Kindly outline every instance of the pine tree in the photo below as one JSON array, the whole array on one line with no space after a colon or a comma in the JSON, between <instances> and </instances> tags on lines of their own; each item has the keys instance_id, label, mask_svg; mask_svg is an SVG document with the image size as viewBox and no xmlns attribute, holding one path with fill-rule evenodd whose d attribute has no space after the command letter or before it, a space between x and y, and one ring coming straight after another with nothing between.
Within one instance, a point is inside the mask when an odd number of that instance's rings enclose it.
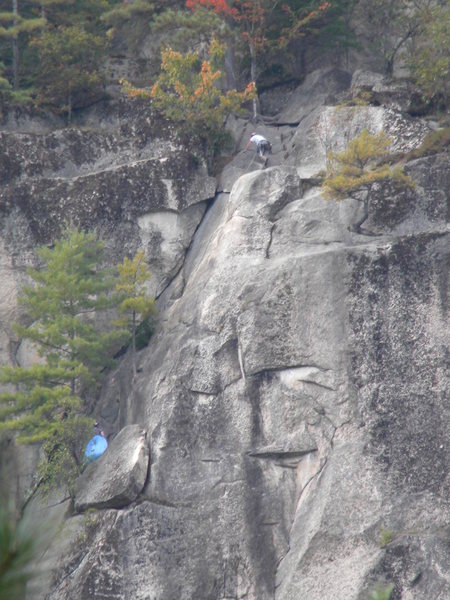
<instances>
[{"instance_id":1,"label":"pine tree","mask_svg":"<svg viewBox=\"0 0 450 600\"><path fill-rule=\"evenodd\" d=\"M12 81L13 89L16 90L19 88L19 39L22 34L29 34L34 31L45 26L46 20L42 18L24 18L19 11L19 0L12 0L11 11L4 11L0 12L0 38L6 39L11 41L13 57L12 62Z\"/></svg>"},{"instance_id":2,"label":"pine tree","mask_svg":"<svg viewBox=\"0 0 450 600\"><path fill-rule=\"evenodd\" d=\"M98 388L104 368L113 365L112 354L129 334L125 330L101 331L95 325L95 314L110 307L118 299L110 299L116 280L98 266L102 256L103 244L92 234L69 228L52 248L41 247L38 252L44 266L40 269L29 269L28 273L35 284L24 287L21 301L31 322L30 326L16 325L15 330L21 338L31 340L37 347L42 363L29 367L3 367L0 380L16 389L0 394L0 430L19 431L18 441L24 443L43 442L45 458L40 468L40 474L44 481L55 484L60 481L70 483L81 468L81 453L93 421L84 416L84 400Z\"/></svg>"},{"instance_id":3,"label":"pine tree","mask_svg":"<svg viewBox=\"0 0 450 600\"><path fill-rule=\"evenodd\" d=\"M92 233L85 233L75 229L68 229L52 248L41 247L38 252L44 263L44 269L29 269L28 273L36 285L24 287L22 303L29 317L34 321L30 327L19 326L15 327L21 337L31 340L39 345L41 356L45 357L50 366L73 368L80 372L72 379L71 390L72 394L99 380L103 369L113 363L110 356L115 343L123 336L123 332L99 332L94 323L89 317L93 317L96 312L110 308L113 302L109 294L114 288L115 280L111 273L99 267L103 254L103 243Z\"/></svg>"},{"instance_id":4,"label":"pine tree","mask_svg":"<svg viewBox=\"0 0 450 600\"><path fill-rule=\"evenodd\" d=\"M102 15L109 11L119 0L33 0L40 10L45 15L50 26L59 27L69 27L76 26L91 34L100 35L104 32L104 26L102 20Z\"/></svg>"},{"instance_id":5,"label":"pine tree","mask_svg":"<svg viewBox=\"0 0 450 600\"><path fill-rule=\"evenodd\" d=\"M328 174L322 185L326 197L337 199L351 197L364 202L364 216L352 227L354 231L361 233L361 226L367 219L369 215L369 209L370 195L374 184L389 180L400 188L414 188L414 183L410 177L405 175L401 167L392 168L382 160L387 158L392 140L382 131L376 134L372 134L367 130L363 130L360 136L351 140L346 150L342 152L336 152L330 151L328 157Z\"/></svg>"},{"instance_id":6,"label":"pine tree","mask_svg":"<svg viewBox=\"0 0 450 600\"><path fill-rule=\"evenodd\" d=\"M169 9L155 16L152 26L152 31L156 33L164 33L165 43L173 49L181 52L185 52L203 42L210 44L213 38L220 40L228 39L232 37L231 29L217 13L201 6L194 11L184 11Z\"/></svg>"},{"instance_id":7,"label":"pine tree","mask_svg":"<svg viewBox=\"0 0 450 600\"><path fill-rule=\"evenodd\" d=\"M124 316L124 320L120 321L120 324L127 326L131 333L132 347L132 363L133 373L135 376L137 372L136 365L136 333L139 325L149 318L149 317L155 310L155 304L154 299L147 294L146 288L146 284L150 278L151 274L147 266L144 251L139 251L132 260L125 257L122 263L117 266L119 273L119 279L116 285L116 289L121 299L119 310Z\"/></svg>"}]
</instances>

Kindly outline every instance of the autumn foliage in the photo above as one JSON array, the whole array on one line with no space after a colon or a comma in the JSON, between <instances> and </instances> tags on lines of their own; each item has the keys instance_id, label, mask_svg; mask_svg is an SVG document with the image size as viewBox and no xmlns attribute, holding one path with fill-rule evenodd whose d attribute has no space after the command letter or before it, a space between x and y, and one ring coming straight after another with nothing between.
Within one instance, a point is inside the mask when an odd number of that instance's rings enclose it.
<instances>
[{"instance_id":1,"label":"autumn foliage","mask_svg":"<svg viewBox=\"0 0 450 600\"><path fill-rule=\"evenodd\" d=\"M250 79L255 82L259 76L261 58L266 50L279 51L280 48L285 48L289 42L301 36L301 31L313 21L320 17L331 5L326 1L321 3L313 1L308 3L308 7L294 8L288 3L281 4L268 0L233 0L228 3L226 0L186 0L186 7L195 11L201 7L211 10L222 17L225 21L233 23L247 47L250 60ZM253 117L256 118L258 110L257 96L253 100Z\"/></svg>"},{"instance_id":2,"label":"autumn foliage","mask_svg":"<svg viewBox=\"0 0 450 600\"><path fill-rule=\"evenodd\" d=\"M194 10L200 6L210 9L214 10L218 14L222 14L230 16L233 16L235 10L229 6L225 0L186 0L186 7Z\"/></svg>"},{"instance_id":3,"label":"autumn foliage","mask_svg":"<svg viewBox=\"0 0 450 600\"><path fill-rule=\"evenodd\" d=\"M223 60L224 46L213 39L209 49L209 58L204 60L195 52L181 53L168 48L162 52L161 73L150 90L137 89L126 82L122 83L130 97L142 97L150 99L154 107L158 108L169 119L179 124L185 132L198 135L210 146L215 136L223 130L225 120L228 115L239 111L243 104L253 98L256 92L255 85L252 81L241 93L235 89L224 92L220 88L219 83L223 72L216 66Z\"/></svg>"}]
</instances>

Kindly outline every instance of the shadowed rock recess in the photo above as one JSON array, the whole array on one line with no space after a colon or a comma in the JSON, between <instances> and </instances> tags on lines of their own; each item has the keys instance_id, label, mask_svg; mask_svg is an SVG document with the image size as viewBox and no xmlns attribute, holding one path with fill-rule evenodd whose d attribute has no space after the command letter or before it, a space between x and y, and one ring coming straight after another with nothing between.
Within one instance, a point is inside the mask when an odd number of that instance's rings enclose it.
<instances>
[{"instance_id":1,"label":"shadowed rock recess","mask_svg":"<svg viewBox=\"0 0 450 600\"><path fill-rule=\"evenodd\" d=\"M123 436L131 424L147 432L151 463L142 491L116 504L79 504L100 507L87 536L79 537L80 515L68 516L49 553L56 559L28 600L366 600L378 584L394 582L393 600L443 600L450 595L448 528L448 290L449 237L447 224L448 154L440 154L409 161L405 169L416 182L415 190L401 193L384 184L375 190L366 226L372 237L350 231L363 208L356 200L324 200L317 179L325 164L327 145L338 149L364 128L389 131L396 151L405 152L419 146L430 127L427 122L404 115L385 91L383 106L334 107L335 93L352 93L351 76L343 73L322 87L328 72L314 74L311 87L296 90L276 124L262 128L275 148L267 169L262 170L252 152L237 154L216 185L197 162L150 124L151 115L124 115L121 131L110 118L105 134L76 130L43 135L8 133L0 164L6 165L1 189L2 265L10 295L0 306L3 329L11 341L1 345L2 360L13 360L16 344L5 317L17 314L15 296L35 242L54 239L50 224L71 213L99 228L114 259L143 245L155 274L159 316L157 329L148 347L138 354L138 375L132 380L126 357L107 381L95 412L109 430ZM252 126L236 119L231 126L243 149ZM47 157L36 175L31 152ZM91 154L83 159L72 150L74 141Z\"/></svg>"}]
</instances>

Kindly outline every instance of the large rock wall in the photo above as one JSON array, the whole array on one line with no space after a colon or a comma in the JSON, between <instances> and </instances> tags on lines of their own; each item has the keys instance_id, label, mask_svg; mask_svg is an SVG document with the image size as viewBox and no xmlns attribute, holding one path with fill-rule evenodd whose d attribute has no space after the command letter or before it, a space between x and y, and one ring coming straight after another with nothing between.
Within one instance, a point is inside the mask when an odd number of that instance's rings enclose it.
<instances>
[{"instance_id":1,"label":"large rock wall","mask_svg":"<svg viewBox=\"0 0 450 600\"><path fill-rule=\"evenodd\" d=\"M73 223L90 230L95 228L105 243L105 259L110 267L135 254L138 249L144 249L152 274L148 291L156 296L160 294L179 270L208 203L215 196L216 180L207 175L204 163L180 142L172 127L153 114L144 104L120 101L100 114L95 110L87 114L79 125L70 129L51 129L44 123L23 118L11 122L0 134L0 274L1 282L0 307L0 364L15 364L27 366L37 359L36 353L30 345L21 343L12 329L11 324L22 319L18 298L22 284L27 283L26 267L37 265L36 246L42 244L52 244L60 235L66 224ZM15 464L18 477L17 493L11 494L20 505L31 483L38 448L27 446L18 453L14 444L7 441L2 452L5 474L7 464Z\"/></svg>"},{"instance_id":2,"label":"large rock wall","mask_svg":"<svg viewBox=\"0 0 450 600\"><path fill-rule=\"evenodd\" d=\"M159 298L159 325L149 347L139 354L139 373L133 381L126 359L106 384L96 412L113 432L133 423L148 431L151 461L149 475L141 495L126 507L100 509L88 528L82 515L70 516L51 551L56 563L32 598L88 600L131 598L139 600L217 600L227 598L254 600L365 600L377 583L394 582L393 600L439 600L450 594L449 556L445 538L448 521L448 410L446 388L448 230L447 226L448 156L443 154L408 162L407 171L417 182L415 191L401 194L384 185L374 197L366 227L374 236L360 235L350 230L362 210L355 200L324 201L316 182L327 156L320 138L311 147L303 140L313 138L318 116L326 115L327 133L337 146L365 127L375 131L385 126L394 138L395 148L407 150L419 145L429 125L403 115L398 106L343 109L320 104L331 101L327 90L317 86L317 107L309 93L304 104L310 107L296 122L265 128L275 147L271 167L263 171L252 153L239 153L224 173L218 194L205 213L178 268ZM300 107L285 107L288 114L300 114Z\"/></svg>"}]
</instances>

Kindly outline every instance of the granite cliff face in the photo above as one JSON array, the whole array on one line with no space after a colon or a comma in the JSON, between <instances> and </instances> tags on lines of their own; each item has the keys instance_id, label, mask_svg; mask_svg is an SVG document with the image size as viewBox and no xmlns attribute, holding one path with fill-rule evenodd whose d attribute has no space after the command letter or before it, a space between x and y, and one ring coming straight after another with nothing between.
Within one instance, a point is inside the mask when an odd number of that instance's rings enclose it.
<instances>
[{"instance_id":1,"label":"granite cliff face","mask_svg":"<svg viewBox=\"0 0 450 600\"><path fill-rule=\"evenodd\" d=\"M30 598L53 600L194 600L242 599L253 600L364 600L378 583L394 582L393 600L442 600L450 594L448 535L448 405L447 401L448 293L448 155L444 153L409 161L405 168L416 182L416 190L398 194L386 184L376 191L366 226L373 236L350 231L362 208L356 200L324 201L317 181L329 148L340 148L363 129L386 130L394 138L393 150L405 152L419 146L432 125L406 115L402 88L391 88L374 75L337 73L332 79L326 71L313 74L294 94L274 123L257 128L273 141L274 153L264 171L253 153L241 153L252 125L236 120L231 125L240 148L216 184L195 161L144 114L111 119L104 133L79 130L46 134L4 133L1 159L2 263L11 299L2 303L1 322L7 334L10 317L18 314L13 299L36 241L52 241L52 225L68 214L84 223L95 223L115 258L144 246L153 270L160 322L149 346L139 354L139 374L132 381L126 357L107 381L95 411L113 437L132 429L137 449L148 443L150 466L145 479L124 502L109 501L113 491L90 490L80 481L76 509L100 508L87 528L85 515L71 513L68 501L57 506L64 529L45 555L52 565L30 592ZM378 106L337 106L339 98L354 98L362 80L378 98ZM2 347L2 360L10 360L18 344L12 339ZM117 480L133 479L135 462Z\"/></svg>"}]
</instances>

